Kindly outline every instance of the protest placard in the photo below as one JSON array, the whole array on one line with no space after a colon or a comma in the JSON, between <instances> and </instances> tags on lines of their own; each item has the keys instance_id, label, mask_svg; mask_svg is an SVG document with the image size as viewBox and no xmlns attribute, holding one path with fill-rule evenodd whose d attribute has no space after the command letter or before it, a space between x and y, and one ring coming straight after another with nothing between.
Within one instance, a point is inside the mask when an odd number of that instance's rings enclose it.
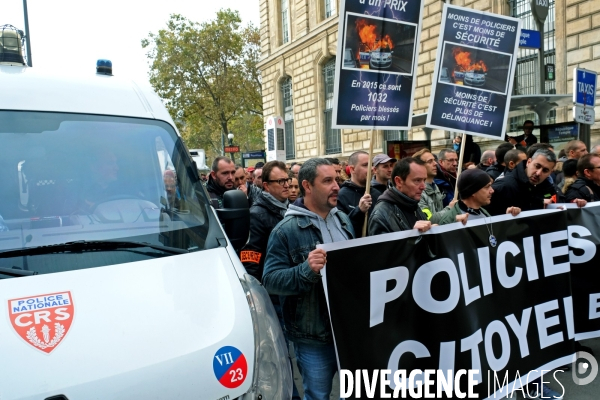
<instances>
[{"instance_id":1,"label":"protest placard","mask_svg":"<svg viewBox=\"0 0 600 400\"><path fill-rule=\"evenodd\" d=\"M333 128L365 128L406 129L411 126L413 102L421 28L423 1L383 0L342 0L339 22L335 81L333 105Z\"/></svg>"},{"instance_id":2,"label":"protest placard","mask_svg":"<svg viewBox=\"0 0 600 400\"><path fill-rule=\"evenodd\" d=\"M435 69L426 126L433 128L498 139L504 138L515 69L521 23L519 19L444 4Z\"/></svg>"}]
</instances>

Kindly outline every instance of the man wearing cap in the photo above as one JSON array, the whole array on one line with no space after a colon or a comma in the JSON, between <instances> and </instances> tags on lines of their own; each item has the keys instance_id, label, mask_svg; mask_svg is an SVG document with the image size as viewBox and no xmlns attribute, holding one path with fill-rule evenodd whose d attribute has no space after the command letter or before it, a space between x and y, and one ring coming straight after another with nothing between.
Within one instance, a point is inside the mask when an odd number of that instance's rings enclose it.
<instances>
[{"instance_id":1,"label":"man wearing cap","mask_svg":"<svg viewBox=\"0 0 600 400\"><path fill-rule=\"evenodd\" d=\"M352 222L354 230L357 235L361 235L366 211L372 212L374 205L381 194L377 189L371 188L371 194L365 194L366 188L369 154L363 151L357 151L350 156L348 161L351 171L351 178L343 183L338 194L337 208L347 214Z\"/></svg>"},{"instance_id":2,"label":"man wearing cap","mask_svg":"<svg viewBox=\"0 0 600 400\"><path fill-rule=\"evenodd\" d=\"M483 208L490 204L494 190L492 187L493 179L485 172L477 168L475 169L469 169L461 173L458 180L458 191L460 199L449 211L445 213L439 221L440 225L456 222L461 222L466 225L467 219L476 219L490 217L492 216ZM514 216L518 215L521 211L519 207L508 207L506 213Z\"/></svg>"},{"instance_id":3,"label":"man wearing cap","mask_svg":"<svg viewBox=\"0 0 600 400\"><path fill-rule=\"evenodd\" d=\"M378 154L373 158L372 165L372 169L373 177L371 183L371 187L377 189L381 194L388 188L392 186L390 181L394 164L398 161L394 158L392 158L385 154Z\"/></svg>"}]
</instances>

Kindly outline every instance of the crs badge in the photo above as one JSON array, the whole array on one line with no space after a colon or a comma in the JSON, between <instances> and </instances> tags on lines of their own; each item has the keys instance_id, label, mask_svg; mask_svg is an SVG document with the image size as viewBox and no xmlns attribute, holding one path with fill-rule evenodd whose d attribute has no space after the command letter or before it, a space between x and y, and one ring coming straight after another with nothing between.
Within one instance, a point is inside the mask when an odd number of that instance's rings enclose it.
<instances>
[{"instance_id":1,"label":"crs badge","mask_svg":"<svg viewBox=\"0 0 600 400\"><path fill-rule=\"evenodd\" d=\"M70 291L7 300L8 301L9 313L9 317L13 327L18 334L29 344L35 348L49 354L61 343L68 331L71 325L74 313L74 307Z\"/></svg>"}]
</instances>

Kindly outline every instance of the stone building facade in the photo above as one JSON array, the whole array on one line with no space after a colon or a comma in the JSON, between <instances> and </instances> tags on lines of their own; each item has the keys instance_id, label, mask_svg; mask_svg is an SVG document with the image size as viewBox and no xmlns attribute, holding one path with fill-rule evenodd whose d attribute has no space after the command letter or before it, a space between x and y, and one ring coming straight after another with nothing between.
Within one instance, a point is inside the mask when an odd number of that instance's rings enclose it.
<instances>
[{"instance_id":1,"label":"stone building facade","mask_svg":"<svg viewBox=\"0 0 600 400\"><path fill-rule=\"evenodd\" d=\"M259 66L262 76L262 92L265 117L279 115L285 118L287 159L291 161L302 161L314 156L346 157L356 150L368 150L370 131L358 130L331 130L331 114L334 68L337 46L339 0L260 0L261 59ZM600 72L600 0L551 0L551 10L546 25L546 61L556 65L556 81L546 83L546 93L572 94L572 69L577 66ZM441 23L443 0L424 0L423 20L413 110L415 114L427 113ZM529 9L529 0L449 0L451 4L499 14L516 16L524 20L524 28L535 29ZM521 52L517 69L518 81L514 94L539 94L535 75L537 60L535 49ZM394 140L425 140L427 135L421 128L414 128L407 132L395 131L374 131L374 152L388 152L387 142ZM450 143L455 134L443 131L433 131L430 137L433 150L441 149ZM572 121L572 113L568 106L552 112L548 122ZM600 107L596 107L596 124L592 126L592 145L600 141ZM529 118L535 119L535 114L524 114L512 120L508 130L517 130L522 121ZM482 149L495 148L498 142L477 139Z\"/></svg>"}]
</instances>

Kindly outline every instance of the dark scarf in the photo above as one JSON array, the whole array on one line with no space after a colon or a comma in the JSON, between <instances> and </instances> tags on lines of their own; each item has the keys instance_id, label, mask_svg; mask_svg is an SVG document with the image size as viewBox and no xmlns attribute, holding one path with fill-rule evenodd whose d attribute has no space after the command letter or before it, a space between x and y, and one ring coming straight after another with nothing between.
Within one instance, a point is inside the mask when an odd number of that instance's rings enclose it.
<instances>
[{"instance_id":1,"label":"dark scarf","mask_svg":"<svg viewBox=\"0 0 600 400\"><path fill-rule=\"evenodd\" d=\"M399 191L395 188L390 188L382 195L379 198L380 201L385 201L396 205L402 212L405 216L409 226L412 227L417 221L422 219L417 217L419 208L418 206L419 202L407 196Z\"/></svg>"},{"instance_id":2,"label":"dark scarf","mask_svg":"<svg viewBox=\"0 0 600 400\"><path fill-rule=\"evenodd\" d=\"M221 199L227 189L217 184L215 180L209 174L209 178L208 181L206 185L207 191L217 194Z\"/></svg>"}]
</instances>

